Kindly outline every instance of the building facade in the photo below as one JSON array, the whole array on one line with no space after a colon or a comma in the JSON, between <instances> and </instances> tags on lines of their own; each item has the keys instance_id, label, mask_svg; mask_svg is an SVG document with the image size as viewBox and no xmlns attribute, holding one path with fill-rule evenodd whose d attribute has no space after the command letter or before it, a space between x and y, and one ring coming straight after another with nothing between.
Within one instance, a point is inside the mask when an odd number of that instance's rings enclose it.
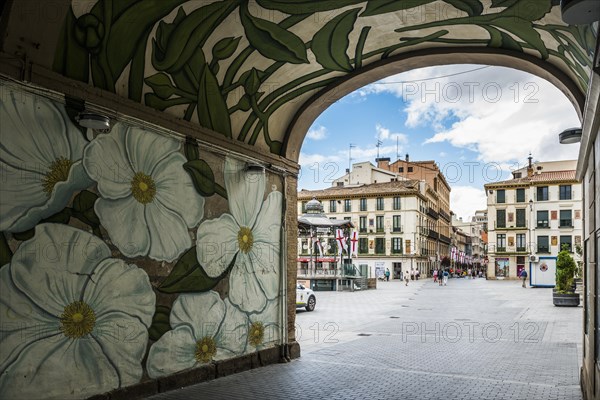
<instances>
[{"instance_id":1,"label":"building facade","mask_svg":"<svg viewBox=\"0 0 600 400\"><path fill-rule=\"evenodd\" d=\"M541 162L534 164L530 156L528 166L513 172L513 179L485 185L488 208L489 258L487 270L487 277L493 279L516 279L523 269L527 270L533 285L544 286L554 286L554 267L557 255L563 245L567 245L577 261L576 247L582 245L582 187L575 177L576 161Z\"/></svg>"}]
</instances>

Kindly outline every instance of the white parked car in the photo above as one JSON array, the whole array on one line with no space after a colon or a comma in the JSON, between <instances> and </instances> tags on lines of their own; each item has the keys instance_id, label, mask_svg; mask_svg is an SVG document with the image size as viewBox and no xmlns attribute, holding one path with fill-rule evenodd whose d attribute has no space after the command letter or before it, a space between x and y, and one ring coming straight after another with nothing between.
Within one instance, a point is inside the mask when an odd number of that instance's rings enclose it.
<instances>
[{"instance_id":1,"label":"white parked car","mask_svg":"<svg viewBox=\"0 0 600 400\"><path fill-rule=\"evenodd\" d=\"M305 307L306 311L314 311L316 304L316 297L313 291L307 288L300 284L297 284L296 297L296 304L297 308L301 307Z\"/></svg>"}]
</instances>

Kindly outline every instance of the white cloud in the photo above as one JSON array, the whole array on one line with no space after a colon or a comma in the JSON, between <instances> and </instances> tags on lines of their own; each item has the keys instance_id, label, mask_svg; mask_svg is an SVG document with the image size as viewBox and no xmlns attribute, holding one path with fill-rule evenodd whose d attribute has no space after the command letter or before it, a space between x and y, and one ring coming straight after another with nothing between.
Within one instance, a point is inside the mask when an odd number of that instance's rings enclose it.
<instances>
[{"instance_id":1,"label":"white cloud","mask_svg":"<svg viewBox=\"0 0 600 400\"><path fill-rule=\"evenodd\" d=\"M477 188L469 186L452 186L450 196L450 208L458 217L462 217L464 221L470 221L476 210L486 209L486 196L484 190L481 188Z\"/></svg>"},{"instance_id":2,"label":"white cloud","mask_svg":"<svg viewBox=\"0 0 600 400\"><path fill-rule=\"evenodd\" d=\"M378 123L376 126L376 138L383 141L388 140L392 140L402 144L408 144L408 135L401 133L393 133L387 128Z\"/></svg>"},{"instance_id":3,"label":"white cloud","mask_svg":"<svg viewBox=\"0 0 600 400\"><path fill-rule=\"evenodd\" d=\"M311 127L307 134L307 138L311 139L316 141L325 139L327 135L327 128L323 126L319 125L317 126Z\"/></svg>"},{"instance_id":4,"label":"white cloud","mask_svg":"<svg viewBox=\"0 0 600 400\"><path fill-rule=\"evenodd\" d=\"M558 146L557 134L565 129L580 124L574 108L563 93L547 81L527 73L504 67L488 67L475 71L471 70L482 67L475 65L455 65L451 66L424 68L390 77L361 89L365 94L387 92L402 98L407 106L402 110L407 116L407 127L428 126L436 133L424 143L447 142L456 147L478 152L477 160L486 162L524 161L530 151L537 160L573 159L577 157L578 145ZM463 71L473 71L469 73L449 76ZM429 80L426 79L441 76L445 77ZM448 127L449 119L454 122Z\"/></svg>"},{"instance_id":5,"label":"white cloud","mask_svg":"<svg viewBox=\"0 0 600 400\"><path fill-rule=\"evenodd\" d=\"M442 152L439 153L439 156L442 157L446 157L447 155L447 153L442 151Z\"/></svg>"}]
</instances>

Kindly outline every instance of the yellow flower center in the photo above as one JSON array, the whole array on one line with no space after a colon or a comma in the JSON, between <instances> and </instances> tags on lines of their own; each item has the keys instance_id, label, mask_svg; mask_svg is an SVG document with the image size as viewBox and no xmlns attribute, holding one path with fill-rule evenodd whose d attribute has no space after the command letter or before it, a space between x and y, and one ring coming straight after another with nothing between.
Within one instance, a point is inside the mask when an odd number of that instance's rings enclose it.
<instances>
[{"instance_id":1,"label":"yellow flower center","mask_svg":"<svg viewBox=\"0 0 600 400\"><path fill-rule=\"evenodd\" d=\"M73 164L74 163L70 160L62 157L58 157L55 161L51 163L49 170L42 179L43 190L49 197L51 194L55 186L59 182L65 181L68 179L69 171Z\"/></svg>"},{"instance_id":2,"label":"yellow flower center","mask_svg":"<svg viewBox=\"0 0 600 400\"><path fill-rule=\"evenodd\" d=\"M75 339L80 338L92 332L96 322L96 317L94 312L89 305L82 301L77 301L67 305L60 317L60 329L66 337Z\"/></svg>"},{"instance_id":3,"label":"yellow flower center","mask_svg":"<svg viewBox=\"0 0 600 400\"><path fill-rule=\"evenodd\" d=\"M249 336L248 340L250 344L256 347L257 346L263 343L264 337L264 326L262 322L254 322L251 326L249 332Z\"/></svg>"},{"instance_id":4,"label":"yellow flower center","mask_svg":"<svg viewBox=\"0 0 600 400\"><path fill-rule=\"evenodd\" d=\"M196 345L195 358L198 362L210 362L216 354L216 343L212 337L207 336L197 341Z\"/></svg>"},{"instance_id":5,"label":"yellow flower center","mask_svg":"<svg viewBox=\"0 0 600 400\"><path fill-rule=\"evenodd\" d=\"M241 226L238 235L238 242L240 250L245 253L248 253L251 249L253 245L253 235L251 229L247 227Z\"/></svg>"},{"instance_id":6,"label":"yellow flower center","mask_svg":"<svg viewBox=\"0 0 600 400\"><path fill-rule=\"evenodd\" d=\"M137 172L134 176L131 182L131 191L134 198L139 202L143 204L147 204L153 201L156 193L156 186L154 181L151 176L145 174L141 172Z\"/></svg>"}]
</instances>

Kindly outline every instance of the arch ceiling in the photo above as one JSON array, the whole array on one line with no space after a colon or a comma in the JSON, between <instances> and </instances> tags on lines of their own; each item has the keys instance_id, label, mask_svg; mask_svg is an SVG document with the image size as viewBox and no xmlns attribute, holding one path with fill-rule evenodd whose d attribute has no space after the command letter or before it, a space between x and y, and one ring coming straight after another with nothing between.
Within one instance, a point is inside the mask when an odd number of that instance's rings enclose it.
<instances>
[{"instance_id":1,"label":"arch ceiling","mask_svg":"<svg viewBox=\"0 0 600 400\"><path fill-rule=\"evenodd\" d=\"M69 78L78 80L203 126L228 137L280 155L286 155L283 144L288 142L294 117L313 95L373 65L414 52L462 52L467 46L491 54L495 52L533 59L566 77L566 84L583 96L587 89L597 32L590 26L567 26L562 21L558 2L550 0L370 0L286 0L159 1L125 0L78 1L65 1L54 30L42 29L37 33L22 34L22 18L25 1L13 3L4 52L23 50L22 38L26 36L49 54L46 58L30 54L31 59Z\"/></svg>"}]
</instances>

